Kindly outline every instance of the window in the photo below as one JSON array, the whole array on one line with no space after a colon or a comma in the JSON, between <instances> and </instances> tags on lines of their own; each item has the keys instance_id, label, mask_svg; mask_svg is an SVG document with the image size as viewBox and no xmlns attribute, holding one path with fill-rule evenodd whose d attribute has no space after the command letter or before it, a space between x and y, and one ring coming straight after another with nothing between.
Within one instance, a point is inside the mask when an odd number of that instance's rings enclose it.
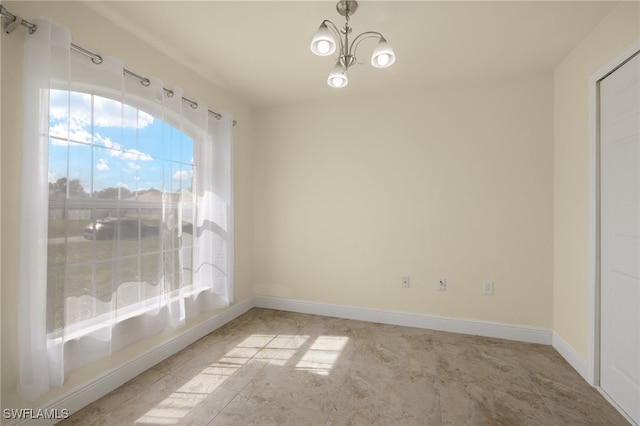
<instances>
[{"instance_id":1,"label":"window","mask_svg":"<svg viewBox=\"0 0 640 426\"><path fill-rule=\"evenodd\" d=\"M104 320L103 316L113 311L120 319L144 308L147 302L160 294L191 287L193 266L194 181L193 140L178 129L143 111L115 100L87 93L51 89L49 110L48 229L47 283L47 332L53 332L65 326L77 332Z\"/></svg>"}]
</instances>

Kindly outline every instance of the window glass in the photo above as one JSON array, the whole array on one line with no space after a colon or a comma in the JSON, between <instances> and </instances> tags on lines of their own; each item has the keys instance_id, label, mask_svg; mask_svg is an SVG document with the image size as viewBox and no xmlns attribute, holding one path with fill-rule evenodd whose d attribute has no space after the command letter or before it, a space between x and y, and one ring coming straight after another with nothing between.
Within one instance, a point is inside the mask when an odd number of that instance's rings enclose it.
<instances>
[{"instance_id":1,"label":"window glass","mask_svg":"<svg viewBox=\"0 0 640 426\"><path fill-rule=\"evenodd\" d=\"M193 140L180 130L141 110L108 98L85 93L50 90L49 142L48 281L48 332L64 326L92 319L111 310L132 306L160 293L192 285L193 171Z\"/></svg>"}]
</instances>

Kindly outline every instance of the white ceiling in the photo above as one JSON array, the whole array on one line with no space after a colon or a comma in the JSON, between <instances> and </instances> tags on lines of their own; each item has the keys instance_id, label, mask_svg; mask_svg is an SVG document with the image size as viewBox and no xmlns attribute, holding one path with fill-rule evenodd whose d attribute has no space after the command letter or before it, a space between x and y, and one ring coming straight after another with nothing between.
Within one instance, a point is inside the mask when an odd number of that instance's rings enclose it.
<instances>
[{"instance_id":1,"label":"white ceiling","mask_svg":"<svg viewBox=\"0 0 640 426\"><path fill-rule=\"evenodd\" d=\"M365 93L383 95L391 91L411 91L438 84L502 78L553 69L597 24L615 6L616 2L546 1L360 1L358 10L351 18L354 35L364 31L380 31L396 51L396 63L388 69L374 69L368 61L375 44L374 40L364 41L358 51L358 60L364 64L349 68L349 86L342 89L329 88L326 83L327 74L334 64L332 58L314 56L309 49L310 39L323 19L329 19L341 27L345 19L335 11L335 1L87 1L87 5L106 17L250 104L257 107L320 99L330 96Z\"/></svg>"}]
</instances>

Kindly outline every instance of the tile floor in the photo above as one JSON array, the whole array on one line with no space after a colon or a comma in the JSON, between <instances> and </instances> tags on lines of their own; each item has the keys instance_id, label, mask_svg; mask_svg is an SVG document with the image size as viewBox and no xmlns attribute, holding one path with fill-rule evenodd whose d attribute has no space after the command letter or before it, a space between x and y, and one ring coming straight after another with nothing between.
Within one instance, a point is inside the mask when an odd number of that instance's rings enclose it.
<instances>
[{"instance_id":1,"label":"tile floor","mask_svg":"<svg viewBox=\"0 0 640 426\"><path fill-rule=\"evenodd\" d=\"M411 328L262 309L253 309L120 387L67 419L61 425L153 425L176 424L201 425L471 425L629 425L626 421L549 346L523 343Z\"/></svg>"}]
</instances>

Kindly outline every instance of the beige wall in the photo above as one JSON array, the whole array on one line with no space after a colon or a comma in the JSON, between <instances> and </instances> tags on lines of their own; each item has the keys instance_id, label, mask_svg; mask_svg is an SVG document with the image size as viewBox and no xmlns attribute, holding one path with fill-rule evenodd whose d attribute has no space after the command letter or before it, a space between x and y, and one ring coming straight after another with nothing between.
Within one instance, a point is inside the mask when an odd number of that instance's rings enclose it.
<instances>
[{"instance_id":1,"label":"beige wall","mask_svg":"<svg viewBox=\"0 0 640 426\"><path fill-rule=\"evenodd\" d=\"M504 81L442 87L411 94L353 98L346 91L336 95L335 101L265 109L255 112L255 243L255 294L362 307L552 328L552 261L553 89L552 72ZM495 281L495 296L483 296L482 285L485 280ZM448 289L445 293L434 290L439 276L447 277ZM411 289L401 289L401 276L411 276Z\"/></svg>"},{"instance_id":2,"label":"beige wall","mask_svg":"<svg viewBox=\"0 0 640 426\"><path fill-rule=\"evenodd\" d=\"M113 55L123 58L128 68L143 75L153 75L163 80L165 84L182 87L188 96L201 98L214 109L230 111L239 122L234 132L235 161L234 165L236 221L236 301L245 300L251 296L252 234L252 179L251 156L252 113L248 107L165 55L98 16L81 3L47 2L2 2L12 13L27 17L47 16L71 30L74 41L82 46L103 49ZM16 392L18 357L17 347L18 337L16 328L17 318L18 247L20 243L18 229L20 214L18 207L19 193L22 92L22 53L25 31L21 28L10 35L2 34L2 141L1 145L2 263L1 301L2 305L2 407L12 408L38 406L42 402L67 391L93 377L154 346L174 332L141 343L117 354L108 360L72 373L64 387L51 392L32 404L23 401ZM197 320L187 325L196 325Z\"/></svg>"},{"instance_id":3,"label":"beige wall","mask_svg":"<svg viewBox=\"0 0 640 426\"><path fill-rule=\"evenodd\" d=\"M587 318L588 280L589 192L589 125L588 84L589 78L597 69L611 60L634 41L640 39L640 11L638 2L622 2L556 67L554 79L554 261L553 330L579 354L586 359L588 329Z\"/></svg>"}]
</instances>

